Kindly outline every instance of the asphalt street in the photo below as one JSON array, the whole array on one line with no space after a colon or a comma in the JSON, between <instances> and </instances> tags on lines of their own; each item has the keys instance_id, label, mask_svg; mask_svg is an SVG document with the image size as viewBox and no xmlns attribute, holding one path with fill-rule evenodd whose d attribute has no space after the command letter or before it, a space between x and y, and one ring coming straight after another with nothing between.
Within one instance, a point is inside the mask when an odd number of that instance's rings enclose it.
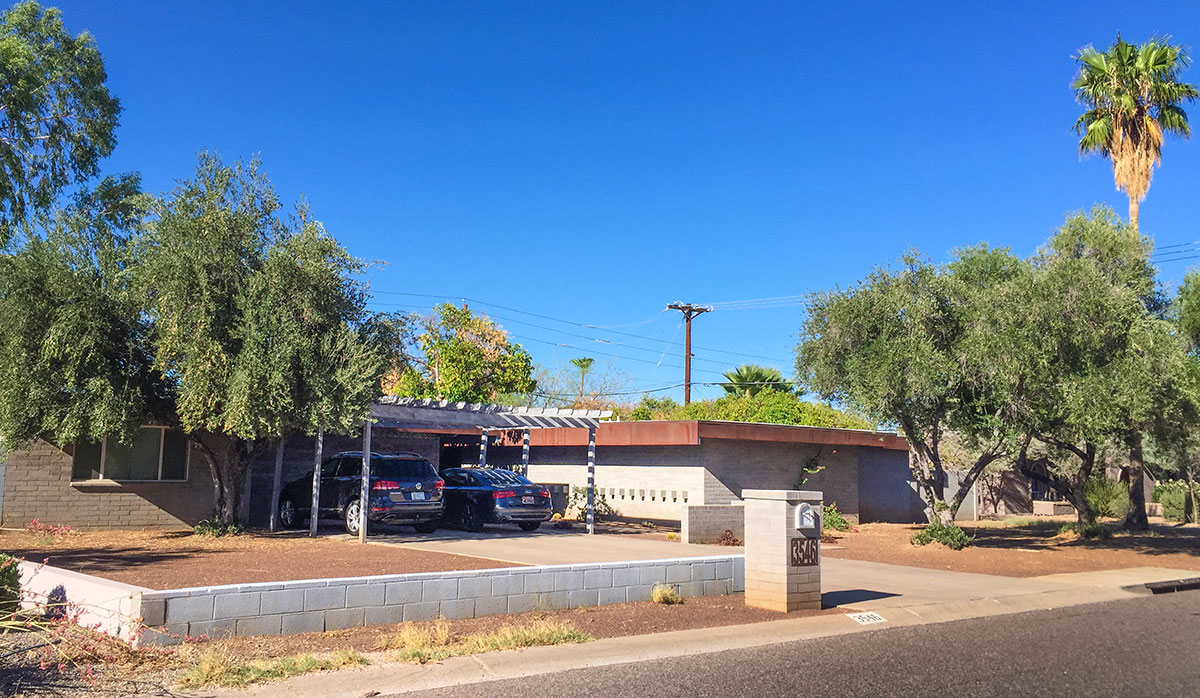
<instances>
[{"instance_id":1,"label":"asphalt street","mask_svg":"<svg viewBox=\"0 0 1200 698\"><path fill-rule=\"evenodd\" d=\"M1200 590L1067 608L876 631L746 649L572 671L402 694L411 697L480 697L579 694L617 698L767 696L907 696L930 695L993 696L1200 696Z\"/></svg>"}]
</instances>

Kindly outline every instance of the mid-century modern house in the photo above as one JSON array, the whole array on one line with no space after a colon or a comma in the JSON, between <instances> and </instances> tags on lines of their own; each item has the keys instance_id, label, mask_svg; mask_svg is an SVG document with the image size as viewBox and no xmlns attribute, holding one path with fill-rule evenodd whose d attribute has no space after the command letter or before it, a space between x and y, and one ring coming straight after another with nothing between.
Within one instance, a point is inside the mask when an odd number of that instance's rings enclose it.
<instances>
[{"instance_id":1,"label":"mid-century modern house","mask_svg":"<svg viewBox=\"0 0 1200 698\"><path fill-rule=\"evenodd\" d=\"M908 443L892 432L711 421L613 422L597 411L503 407L387 397L373 406L372 450L376 452L414 451L441 468L479 464L481 452L488 465L523 469L534 482L558 486L559 491L586 484L588 427L596 429L595 485L620 517L636 520L684 521L686 508L737 505L743 488L819 489L849 517L863 521L923 521L923 505L911 481ZM61 449L44 440L11 453L0 467L0 525L19 528L33 519L83 528L139 528L188 526L213 514L214 488L205 460L190 452L181 432L159 426L146 426L130 447L115 443L77 444ZM251 525L264 525L269 515L275 450L265 447L263 459L252 468L246 486L244 517ZM300 435L286 441L283 462L283 482L304 476L314 466L315 438ZM361 436L324 435L323 456L361 448Z\"/></svg>"}]
</instances>

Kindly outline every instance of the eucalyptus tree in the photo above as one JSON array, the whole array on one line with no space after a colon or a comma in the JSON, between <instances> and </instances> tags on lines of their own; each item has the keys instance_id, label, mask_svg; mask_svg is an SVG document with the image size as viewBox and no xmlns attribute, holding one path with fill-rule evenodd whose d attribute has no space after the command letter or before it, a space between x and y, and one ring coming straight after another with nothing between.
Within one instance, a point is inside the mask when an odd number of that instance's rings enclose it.
<instances>
[{"instance_id":1,"label":"eucalyptus tree","mask_svg":"<svg viewBox=\"0 0 1200 698\"><path fill-rule=\"evenodd\" d=\"M880 268L849 289L811 294L797 352L796 370L808 389L825 399L851 405L877 423L898 425L914 449L913 474L926 504L929 521L950 522L982 472L989 465L1013 451L1015 438L1008 421L1008 405L979 374L980 362L972 360L973 333L985 328L978 319L999 285L1021 273L1025 263L1005 250L993 250L982 246L959 251L948 265L935 265L910 253L899 270ZM942 443L952 431L966 440L977 457L960 475L959 485L952 494L946 490L947 469L941 453Z\"/></svg>"},{"instance_id":2,"label":"eucalyptus tree","mask_svg":"<svg viewBox=\"0 0 1200 698\"><path fill-rule=\"evenodd\" d=\"M785 392L792 392L792 387L783 377L781 372L777 369L750 364L744 364L724 373L727 382L720 384L727 394L753 396L764 390L773 390Z\"/></svg>"},{"instance_id":3,"label":"eucalyptus tree","mask_svg":"<svg viewBox=\"0 0 1200 698\"><path fill-rule=\"evenodd\" d=\"M0 74L4 75L0 91L0 248L50 210L65 186L87 180L99 174L99 161L113 151L120 107L117 99L108 93L102 56L87 31L72 36L63 25L60 11L30 1L19 3L0 13Z\"/></svg>"},{"instance_id":4,"label":"eucalyptus tree","mask_svg":"<svg viewBox=\"0 0 1200 698\"><path fill-rule=\"evenodd\" d=\"M1164 134L1190 136L1188 117L1182 105L1200 96L1196 87L1179 79L1179 74L1189 65L1189 58L1181 46L1169 44L1169 37L1153 38L1137 46L1126 42L1118 35L1116 42L1103 52L1087 45L1075 56L1080 69L1072 85L1078 100L1087 108L1074 125L1080 137L1079 148L1082 154L1097 153L1112 160L1115 185L1129 197L1129 222L1135 232L1139 226L1139 207L1150 186L1154 167L1161 165Z\"/></svg>"}]
</instances>

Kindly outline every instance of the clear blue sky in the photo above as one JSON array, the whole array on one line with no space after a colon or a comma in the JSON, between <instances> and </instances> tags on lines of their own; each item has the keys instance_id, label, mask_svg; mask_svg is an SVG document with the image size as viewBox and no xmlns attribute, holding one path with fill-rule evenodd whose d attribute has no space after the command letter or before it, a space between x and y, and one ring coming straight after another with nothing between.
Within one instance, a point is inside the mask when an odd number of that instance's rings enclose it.
<instances>
[{"instance_id":1,"label":"clear blue sky","mask_svg":"<svg viewBox=\"0 0 1200 698\"><path fill-rule=\"evenodd\" d=\"M1107 200L1124 214L1125 197L1114 190L1108 161L1078 158L1072 125L1080 109L1070 92L1074 51L1088 43L1108 45L1119 30L1131 41L1166 32L1191 49L1200 41L1200 6L1195 3L948 3L914 8L915 3L326 3L304 2L102 3L58 2L72 31L90 29L106 59L112 88L125 108L110 171L140 170L149 191L160 192L190 174L197 150L211 148L228 159L258 154L285 200L307 196L317 217L359 257L388 262L372 275L373 290L481 299L513 310L484 306L544 364L553 368L573 356L611 357L639 389L679 383L682 376L679 316L661 310L674 299L700 303L787 296L850 283L913 246L939 260L953 247L984 241L1027 254L1049 235L1067 212ZM694 380L719 380L718 372L746 359L771 364L789 374L802 307L713 312L696 320ZM1164 245L1200 240L1200 143L1171 141L1142 210L1142 229ZM427 306L434 299L379 293L378 302ZM1192 261L1164 264L1164 278L1174 283ZM618 327L638 338L558 322Z\"/></svg>"}]
</instances>

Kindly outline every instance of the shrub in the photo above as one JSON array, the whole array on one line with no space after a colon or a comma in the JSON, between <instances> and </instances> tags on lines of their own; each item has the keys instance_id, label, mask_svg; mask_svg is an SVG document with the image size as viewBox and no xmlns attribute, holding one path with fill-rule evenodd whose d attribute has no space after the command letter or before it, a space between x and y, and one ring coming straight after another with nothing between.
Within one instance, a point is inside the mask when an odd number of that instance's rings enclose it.
<instances>
[{"instance_id":1,"label":"shrub","mask_svg":"<svg viewBox=\"0 0 1200 698\"><path fill-rule=\"evenodd\" d=\"M351 649L340 649L324 660L310 654L248 661L237 660L212 648L199 658L196 663L183 673L179 684L187 689L208 686L241 687L253 683L284 678L313 672L367 664L366 658Z\"/></svg>"},{"instance_id":2,"label":"shrub","mask_svg":"<svg viewBox=\"0 0 1200 698\"><path fill-rule=\"evenodd\" d=\"M1162 505L1164 519L1183 522L1188 496L1188 482L1179 480L1171 481L1163 481L1159 483L1152 494L1152 499ZM1200 495L1200 484L1197 489Z\"/></svg>"},{"instance_id":3,"label":"shrub","mask_svg":"<svg viewBox=\"0 0 1200 698\"><path fill-rule=\"evenodd\" d=\"M1095 522L1088 524L1080 525L1076 523L1065 524L1059 528L1059 534L1070 533L1074 533L1083 538L1090 539L1099 539L1108 540L1113 537L1113 532L1111 528L1099 522Z\"/></svg>"},{"instance_id":4,"label":"shrub","mask_svg":"<svg viewBox=\"0 0 1200 698\"><path fill-rule=\"evenodd\" d=\"M666 535L666 539L669 541L679 541L680 537L678 533L672 532L668 532Z\"/></svg>"},{"instance_id":5,"label":"shrub","mask_svg":"<svg viewBox=\"0 0 1200 698\"><path fill-rule=\"evenodd\" d=\"M193 528L195 535L203 535L212 537L233 536L240 535L243 531L242 527L236 524L224 524L215 518L200 521Z\"/></svg>"},{"instance_id":6,"label":"shrub","mask_svg":"<svg viewBox=\"0 0 1200 698\"><path fill-rule=\"evenodd\" d=\"M1112 480L1104 476L1089 478L1085 486L1085 496L1089 504L1098 516L1118 518L1124 518L1130 506L1128 486L1124 483Z\"/></svg>"},{"instance_id":7,"label":"shrub","mask_svg":"<svg viewBox=\"0 0 1200 698\"><path fill-rule=\"evenodd\" d=\"M649 529L656 529L657 525L650 521L643 521L640 525L641 527Z\"/></svg>"},{"instance_id":8,"label":"shrub","mask_svg":"<svg viewBox=\"0 0 1200 698\"><path fill-rule=\"evenodd\" d=\"M945 524L936 522L929 524L910 538L910 542L914 545L926 545L932 542L936 541L953 550L961 550L973 541L974 537L969 535L961 528L953 524Z\"/></svg>"},{"instance_id":9,"label":"shrub","mask_svg":"<svg viewBox=\"0 0 1200 698\"><path fill-rule=\"evenodd\" d=\"M43 540L59 540L67 536L71 533L71 529L69 525L55 525L42 523L39 519L35 518L25 525L26 532Z\"/></svg>"},{"instance_id":10,"label":"shrub","mask_svg":"<svg viewBox=\"0 0 1200 698\"><path fill-rule=\"evenodd\" d=\"M577 520L582 521L586 520L587 487L572 486L567 508L578 511ZM603 492L597 487L594 498L594 516L596 523L616 516L616 511L609 505Z\"/></svg>"},{"instance_id":11,"label":"shrub","mask_svg":"<svg viewBox=\"0 0 1200 698\"><path fill-rule=\"evenodd\" d=\"M727 529L716 539L715 543L716 545L727 546L741 546L742 542L731 530Z\"/></svg>"},{"instance_id":12,"label":"shrub","mask_svg":"<svg viewBox=\"0 0 1200 698\"><path fill-rule=\"evenodd\" d=\"M823 507L823 529L827 530L846 531L850 531L853 527L837 508L836 503L831 503Z\"/></svg>"},{"instance_id":13,"label":"shrub","mask_svg":"<svg viewBox=\"0 0 1200 698\"><path fill-rule=\"evenodd\" d=\"M19 559L0 552L0 617L5 617L13 614L19 609L20 601L20 583Z\"/></svg>"},{"instance_id":14,"label":"shrub","mask_svg":"<svg viewBox=\"0 0 1200 698\"><path fill-rule=\"evenodd\" d=\"M675 586L664 584L657 584L652 588L651 601L658 604L669 605L674 605L683 604L684 600Z\"/></svg>"},{"instance_id":15,"label":"shrub","mask_svg":"<svg viewBox=\"0 0 1200 698\"><path fill-rule=\"evenodd\" d=\"M497 650L516 649L527 647L586 642L592 639L590 635L574 628L571 624L550 619L541 619L521 625L505 625L493 631L472 634L459 638L452 637L449 624L443 620L427 624L406 623L401 626L398 632L383 638L380 648L390 650L389 656L398 661L423 664L433 661L441 661L450 657Z\"/></svg>"}]
</instances>

